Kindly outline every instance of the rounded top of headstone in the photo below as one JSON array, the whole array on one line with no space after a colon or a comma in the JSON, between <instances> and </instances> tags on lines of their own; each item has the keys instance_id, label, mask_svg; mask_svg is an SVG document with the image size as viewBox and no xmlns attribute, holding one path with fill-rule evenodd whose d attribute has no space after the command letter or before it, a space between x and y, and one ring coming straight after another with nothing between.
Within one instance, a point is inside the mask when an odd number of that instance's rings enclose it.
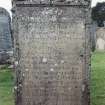
<instances>
[{"instance_id":1,"label":"rounded top of headstone","mask_svg":"<svg viewBox=\"0 0 105 105\"><path fill-rule=\"evenodd\" d=\"M8 17L10 17L10 16L9 12L5 9L1 7L0 8L0 15L4 15Z\"/></svg>"}]
</instances>

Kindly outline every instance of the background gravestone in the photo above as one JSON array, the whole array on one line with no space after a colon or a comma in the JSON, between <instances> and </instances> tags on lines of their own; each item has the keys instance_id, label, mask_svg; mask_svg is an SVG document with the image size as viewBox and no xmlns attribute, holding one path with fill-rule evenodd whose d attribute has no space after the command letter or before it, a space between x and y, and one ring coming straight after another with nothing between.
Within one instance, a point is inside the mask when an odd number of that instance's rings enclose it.
<instances>
[{"instance_id":1,"label":"background gravestone","mask_svg":"<svg viewBox=\"0 0 105 105\"><path fill-rule=\"evenodd\" d=\"M90 26L91 28L90 9L90 0L78 0L72 1L66 0L62 1L54 0L48 1L50 0L13 0L13 22L14 38L15 50L16 80L16 84L15 88L16 92L16 105L90 105L90 93L89 89L90 79L90 62L91 42L90 44L91 38L91 33Z\"/></svg>"},{"instance_id":2,"label":"background gravestone","mask_svg":"<svg viewBox=\"0 0 105 105\"><path fill-rule=\"evenodd\" d=\"M105 51L105 27L97 27L96 34L96 49L99 51Z\"/></svg>"},{"instance_id":3,"label":"background gravestone","mask_svg":"<svg viewBox=\"0 0 105 105\"><path fill-rule=\"evenodd\" d=\"M11 19L9 14L5 9L0 7L0 64L3 63L5 63L8 58L9 60L9 54L8 56L7 52L12 50L12 46L11 31Z\"/></svg>"}]
</instances>

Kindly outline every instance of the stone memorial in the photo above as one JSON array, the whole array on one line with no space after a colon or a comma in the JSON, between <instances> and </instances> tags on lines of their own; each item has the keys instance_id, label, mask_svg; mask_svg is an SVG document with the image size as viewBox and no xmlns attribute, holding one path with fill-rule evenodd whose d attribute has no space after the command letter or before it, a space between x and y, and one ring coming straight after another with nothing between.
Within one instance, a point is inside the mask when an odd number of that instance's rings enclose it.
<instances>
[{"instance_id":1,"label":"stone memorial","mask_svg":"<svg viewBox=\"0 0 105 105\"><path fill-rule=\"evenodd\" d=\"M105 27L97 27L96 32L96 49L99 51L105 51Z\"/></svg>"},{"instance_id":2,"label":"stone memorial","mask_svg":"<svg viewBox=\"0 0 105 105\"><path fill-rule=\"evenodd\" d=\"M13 0L13 10L12 8L13 16L13 32L15 48L15 58L16 80L16 86L14 87L16 96L16 105L90 105L90 68L91 46L91 37L90 30L91 26L90 11L90 0Z\"/></svg>"},{"instance_id":3,"label":"stone memorial","mask_svg":"<svg viewBox=\"0 0 105 105\"><path fill-rule=\"evenodd\" d=\"M5 8L0 7L0 64L6 63L7 61L8 58L9 60L9 54L6 53L12 50L12 45L11 30L11 21L10 14L6 11L8 10L3 9Z\"/></svg>"}]
</instances>

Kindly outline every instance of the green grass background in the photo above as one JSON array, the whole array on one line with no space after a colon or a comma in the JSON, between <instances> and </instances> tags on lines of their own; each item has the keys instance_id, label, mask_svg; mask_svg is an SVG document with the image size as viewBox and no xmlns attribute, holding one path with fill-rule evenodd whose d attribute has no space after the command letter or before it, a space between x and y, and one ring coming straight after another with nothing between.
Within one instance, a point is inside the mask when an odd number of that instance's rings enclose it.
<instances>
[{"instance_id":1,"label":"green grass background","mask_svg":"<svg viewBox=\"0 0 105 105\"><path fill-rule=\"evenodd\" d=\"M91 78L91 105L105 105L105 52L94 52L92 56L92 63ZM2 70L0 70L0 105L14 105L13 87L13 74L11 70L7 69L7 65L6 67L2 68Z\"/></svg>"},{"instance_id":2,"label":"green grass background","mask_svg":"<svg viewBox=\"0 0 105 105\"><path fill-rule=\"evenodd\" d=\"M105 105L105 52L94 52L92 56L92 64L91 79L91 105Z\"/></svg>"},{"instance_id":3,"label":"green grass background","mask_svg":"<svg viewBox=\"0 0 105 105\"><path fill-rule=\"evenodd\" d=\"M2 68L2 70L0 70L0 105L14 105L13 89L13 75L12 70L8 69L6 65L5 67Z\"/></svg>"}]
</instances>

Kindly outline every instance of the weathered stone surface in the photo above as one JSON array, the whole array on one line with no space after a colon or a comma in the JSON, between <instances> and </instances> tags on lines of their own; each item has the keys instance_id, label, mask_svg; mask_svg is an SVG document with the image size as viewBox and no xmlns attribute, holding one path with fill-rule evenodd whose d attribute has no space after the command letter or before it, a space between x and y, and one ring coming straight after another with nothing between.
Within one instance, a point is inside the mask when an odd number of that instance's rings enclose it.
<instances>
[{"instance_id":1,"label":"weathered stone surface","mask_svg":"<svg viewBox=\"0 0 105 105\"><path fill-rule=\"evenodd\" d=\"M19 3L20 4L25 4L23 5L28 4L49 4L62 5L74 5L83 6L84 5L85 6L90 4L90 0L15 0L13 1L16 2L18 4ZM21 1L21 3L19 2Z\"/></svg>"},{"instance_id":2,"label":"weathered stone surface","mask_svg":"<svg viewBox=\"0 0 105 105\"><path fill-rule=\"evenodd\" d=\"M12 45L11 36L11 28L10 26L11 22L10 24L11 20L9 14L5 9L1 8L0 9L0 51L11 50Z\"/></svg>"},{"instance_id":3,"label":"weathered stone surface","mask_svg":"<svg viewBox=\"0 0 105 105\"><path fill-rule=\"evenodd\" d=\"M14 10L15 11L13 19L14 35L16 62L15 62L17 73L15 91L16 89L16 105L89 105L90 103L89 87L90 57L90 21L89 8L68 6L62 6L58 7L46 5L46 7L38 6L33 6L29 7L25 5L19 7L19 3L23 3L20 1L17 6L14 4L16 6Z\"/></svg>"},{"instance_id":4,"label":"weathered stone surface","mask_svg":"<svg viewBox=\"0 0 105 105\"><path fill-rule=\"evenodd\" d=\"M9 56L6 52L10 51L11 49L12 51L12 47L11 32L11 24L10 26L11 22L10 24L11 21L9 13L3 8L0 8L0 64L3 63L7 62L6 61L9 57Z\"/></svg>"}]
</instances>

